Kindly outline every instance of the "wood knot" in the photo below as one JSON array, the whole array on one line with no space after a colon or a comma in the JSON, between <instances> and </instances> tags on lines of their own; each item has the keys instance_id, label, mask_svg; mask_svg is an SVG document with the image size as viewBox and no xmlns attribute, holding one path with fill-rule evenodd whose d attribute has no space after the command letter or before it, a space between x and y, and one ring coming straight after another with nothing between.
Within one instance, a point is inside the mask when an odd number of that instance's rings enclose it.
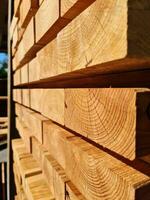
<instances>
[{"instance_id":1,"label":"wood knot","mask_svg":"<svg viewBox=\"0 0 150 200\"><path fill-rule=\"evenodd\" d=\"M66 101L65 104L65 108L67 108L68 107Z\"/></svg>"}]
</instances>

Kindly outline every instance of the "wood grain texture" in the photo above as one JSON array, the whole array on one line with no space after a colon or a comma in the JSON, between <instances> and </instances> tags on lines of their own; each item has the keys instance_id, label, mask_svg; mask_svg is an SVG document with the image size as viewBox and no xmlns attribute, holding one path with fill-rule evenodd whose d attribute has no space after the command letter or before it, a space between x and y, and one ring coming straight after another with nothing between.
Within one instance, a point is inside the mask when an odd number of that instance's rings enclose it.
<instances>
[{"instance_id":1,"label":"wood grain texture","mask_svg":"<svg viewBox=\"0 0 150 200\"><path fill-rule=\"evenodd\" d=\"M32 156L31 156L24 158L19 161L18 166L21 174L22 180L22 184L24 189L26 189L26 184L25 182L27 177L31 177L38 174L42 174L40 173L42 172L37 162L36 163L36 159L35 161Z\"/></svg>"},{"instance_id":2,"label":"wood grain texture","mask_svg":"<svg viewBox=\"0 0 150 200\"><path fill-rule=\"evenodd\" d=\"M55 200L55 199L48 187L47 183L46 183L44 178L42 174L38 175L37 175L30 177L29 176L26 180L26 195L28 199L33 200Z\"/></svg>"},{"instance_id":3,"label":"wood grain texture","mask_svg":"<svg viewBox=\"0 0 150 200\"><path fill-rule=\"evenodd\" d=\"M145 190L150 188L150 178L146 173L150 173L149 168L146 169L146 165L142 166L144 171L145 169L145 174L136 169L132 166L128 165L105 152L95 147L82 139L78 137L74 137L71 133L67 132L63 129L51 123L44 123L44 144L50 153L65 170L67 176L86 198L90 200L95 199L95 200L104 199L109 199L114 200L121 199L126 200L140 199L138 194L144 194ZM147 190L147 194L145 195L145 199L149 199L149 190ZM55 138L55 140L52 139Z\"/></svg>"},{"instance_id":4,"label":"wood grain texture","mask_svg":"<svg viewBox=\"0 0 150 200\"><path fill-rule=\"evenodd\" d=\"M39 79L42 79L47 77L51 77L57 75L61 73L65 73L66 72L66 68L64 67L63 69L59 67L58 63L57 62L57 50L56 52L57 46L56 39L53 40L53 41L49 43L44 47L37 53L37 61L40 67L40 71L39 75L40 75Z\"/></svg>"},{"instance_id":5,"label":"wood grain texture","mask_svg":"<svg viewBox=\"0 0 150 200\"><path fill-rule=\"evenodd\" d=\"M18 17L13 16L11 23L11 25L9 31L9 35L10 39L12 39L14 32L15 29L17 25L18 19Z\"/></svg>"},{"instance_id":6,"label":"wood grain texture","mask_svg":"<svg viewBox=\"0 0 150 200\"><path fill-rule=\"evenodd\" d=\"M19 163L21 159L28 157L32 157L31 156L28 152L22 139L13 139L12 142L13 158L16 164L18 165L18 163Z\"/></svg>"},{"instance_id":7,"label":"wood grain texture","mask_svg":"<svg viewBox=\"0 0 150 200\"><path fill-rule=\"evenodd\" d=\"M65 182L69 181L65 174L64 170L62 168L57 162L55 159L54 159L49 155L45 155L44 157L43 168L42 166L43 172L44 174L48 183L51 188L50 188L56 199L60 200L64 199L65 195Z\"/></svg>"},{"instance_id":8,"label":"wood grain texture","mask_svg":"<svg viewBox=\"0 0 150 200\"><path fill-rule=\"evenodd\" d=\"M47 153L48 155L48 152L40 142L33 136L31 139L32 147L32 154L35 159L36 159L40 166L42 170L42 173L43 171L43 169L42 169L44 160L44 157Z\"/></svg>"},{"instance_id":9,"label":"wood grain texture","mask_svg":"<svg viewBox=\"0 0 150 200\"><path fill-rule=\"evenodd\" d=\"M29 71L28 67L29 69L28 64L25 65L20 69L21 73L21 83L23 84L24 83L28 83L29 81ZM18 70L17 69L17 71L18 71Z\"/></svg>"},{"instance_id":10,"label":"wood grain texture","mask_svg":"<svg viewBox=\"0 0 150 200\"><path fill-rule=\"evenodd\" d=\"M21 72L22 71L18 70L14 73L13 80L14 85L13 83L14 87L15 86L20 84L21 82Z\"/></svg>"},{"instance_id":11,"label":"wood grain texture","mask_svg":"<svg viewBox=\"0 0 150 200\"><path fill-rule=\"evenodd\" d=\"M41 110L41 100L42 102L41 98L42 100L43 89L31 89L30 92L30 105L32 109L37 111L40 112ZM43 100L44 102L44 99Z\"/></svg>"},{"instance_id":12,"label":"wood grain texture","mask_svg":"<svg viewBox=\"0 0 150 200\"><path fill-rule=\"evenodd\" d=\"M48 31L51 27L56 21L59 17L59 2L58 0L54 0L54 1L50 3L48 0L44 0L35 16L36 30L36 43L41 44L46 44L45 38L43 39L42 39L43 37ZM48 34L47 33L48 37L52 37L53 34L55 34L51 32L51 34Z\"/></svg>"},{"instance_id":13,"label":"wood grain texture","mask_svg":"<svg viewBox=\"0 0 150 200\"><path fill-rule=\"evenodd\" d=\"M150 121L147 112L148 107L150 103L150 95L149 90L145 91L133 89L71 89L65 89L65 126L75 131L97 143L129 159L133 160L137 157L144 154L149 153L150 149L149 139Z\"/></svg>"},{"instance_id":14,"label":"wood grain texture","mask_svg":"<svg viewBox=\"0 0 150 200\"><path fill-rule=\"evenodd\" d=\"M34 46L35 40L34 36L35 32L34 25L34 18L32 18L24 33L23 37L23 41L25 50L25 54Z\"/></svg>"},{"instance_id":15,"label":"wood grain texture","mask_svg":"<svg viewBox=\"0 0 150 200\"><path fill-rule=\"evenodd\" d=\"M28 89L22 89L22 104L25 106L30 107L30 90Z\"/></svg>"},{"instance_id":16,"label":"wood grain texture","mask_svg":"<svg viewBox=\"0 0 150 200\"><path fill-rule=\"evenodd\" d=\"M70 180L69 182L66 183L66 200L86 200L84 196L83 196L73 184Z\"/></svg>"},{"instance_id":17,"label":"wood grain texture","mask_svg":"<svg viewBox=\"0 0 150 200\"><path fill-rule=\"evenodd\" d=\"M33 16L29 23L27 27L24 32L22 39L18 47L18 54L20 55L18 61L19 59L19 63L17 63L18 65L16 66L17 68L22 66L28 62L36 56L36 52L42 47L36 44L35 43L35 25L34 18Z\"/></svg>"},{"instance_id":18,"label":"wood grain texture","mask_svg":"<svg viewBox=\"0 0 150 200\"><path fill-rule=\"evenodd\" d=\"M149 5L146 1L142 1L142 3L126 1L122 2L122 0L118 1L114 1L110 0L109 2L97 0L87 9L82 13L59 33L57 38L59 46L57 54L58 56L58 65L64 67L68 66L69 71L84 68L95 65L99 65L101 68L101 64L107 62L115 60L124 59L125 63L127 58L147 59L149 60L150 50L149 52L150 40L147 34L149 29L149 25L144 19L149 17L148 11ZM137 9L137 4L140 4L139 9ZM94 30L94 32L90 30Z\"/></svg>"},{"instance_id":19,"label":"wood grain texture","mask_svg":"<svg viewBox=\"0 0 150 200\"><path fill-rule=\"evenodd\" d=\"M15 184L17 192L18 194L20 191L21 187L21 183L19 181L19 176L21 175L18 174L19 172L17 168L17 164L15 163L13 163L13 167L14 177Z\"/></svg>"},{"instance_id":20,"label":"wood grain texture","mask_svg":"<svg viewBox=\"0 0 150 200\"><path fill-rule=\"evenodd\" d=\"M71 4L69 0L69 7L67 2L67 8L66 5L66 1L62 1L60 2L57 0L53 1L53 3L49 4L48 0L44 0L41 5L36 15L36 31L37 29L36 36L36 40L38 44L45 44L51 41L55 38L60 30L64 27L74 18L78 15L91 4L94 0L82 1L82 2L79 0L71 2ZM43 24L45 21L45 19L48 19L46 23ZM41 29L39 28L42 23L42 27Z\"/></svg>"},{"instance_id":21,"label":"wood grain texture","mask_svg":"<svg viewBox=\"0 0 150 200\"><path fill-rule=\"evenodd\" d=\"M16 119L16 128L18 131L20 136L23 140L26 148L29 153L32 153L32 144L31 137L32 139L32 134L29 130L24 124L17 116Z\"/></svg>"},{"instance_id":22,"label":"wood grain texture","mask_svg":"<svg viewBox=\"0 0 150 200\"><path fill-rule=\"evenodd\" d=\"M97 0L67 0L69 1L65 0L61 0L61 16L65 17L63 18L72 19L74 18L83 11L95 1Z\"/></svg>"},{"instance_id":23,"label":"wood grain texture","mask_svg":"<svg viewBox=\"0 0 150 200\"><path fill-rule=\"evenodd\" d=\"M17 113L18 117L23 121L25 125L38 140L42 145L43 142L43 122L48 120L47 118L43 116L38 113L31 110L21 105L17 105L18 112ZM32 123L32 127L31 125Z\"/></svg>"},{"instance_id":24,"label":"wood grain texture","mask_svg":"<svg viewBox=\"0 0 150 200\"><path fill-rule=\"evenodd\" d=\"M41 108L40 107L41 114L42 114L47 117L56 122L61 123L59 124L64 124L64 90L62 89L52 90L54 89L45 89L47 90L43 90L42 94L41 103L40 102Z\"/></svg>"},{"instance_id":25,"label":"wood grain texture","mask_svg":"<svg viewBox=\"0 0 150 200\"><path fill-rule=\"evenodd\" d=\"M40 79L40 63L38 61L37 57L36 57L30 61L29 64L29 82L32 82ZM47 57L49 56L45 57L45 60ZM44 61L43 65L45 63Z\"/></svg>"},{"instance_id":26,"label":"wood grain texture","mask_svg":"<svg viewBox=\"0 0 150 200\"><path fill-rule=\"evenodd\" d=\"M18 33L18 29L16 25L15 27L12 38L12 56L14 56L17 50L18 42L18 36L19 38Z\"/></svg>"},{"instance_id":27,"label":"wood grain texture","mask_svg":"<svg viewBox=\"0 0 150 200\"><path fill-rule=\"evenodd\" d=\"M21 103L22 101L22 96L21 89L13 89L13 101L16 102Z\"/></svg>"},{"instance_id":28,"label":"wood grain texture","mask_svg":"<svg viewBox=\"0 0 150 200\"><path fill-rule=\"evenodd\" d=\"M30 21L31 19L35 14L37 10L39 5L38 0L24 0L21 2L20 9L20 17L21 23L23 28L27 28L26 27Z\"/></svg>"}]
</instances>

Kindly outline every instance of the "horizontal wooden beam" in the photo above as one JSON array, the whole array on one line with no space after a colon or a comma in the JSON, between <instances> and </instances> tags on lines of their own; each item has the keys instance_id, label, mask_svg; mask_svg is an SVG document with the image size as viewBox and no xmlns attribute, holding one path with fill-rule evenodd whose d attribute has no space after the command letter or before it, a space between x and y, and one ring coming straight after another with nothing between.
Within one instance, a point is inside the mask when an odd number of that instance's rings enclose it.
<instances>
[{"instance_id":1,"label":"horizontal wooden beam","mask_svg":"<svg viewBox=\"0 0 150 200\"><path fill-rule=\"evenodd\" d=\"M84 141L83 139L74 136L68 132L54 124L48 122L44 124L44 145L48 150L49 152L65 170L67 176L85 197L85 198L98 200L104 196L108 199L116 199L116 200L121 198L126 199L136 199L134 198L140 199L143 194L147 200L148 200L150 184L150 179L148 175L145 175L138 170L122 162L105 152ZM145 168L145 173L148 169L143 166L143 171ZM137 165L140 166L140 163Z\"/></svg>"},{"instance_id":2,"label":"horizontal wooden beam","mask_svg":"<svg viewBox=\"0 0 150 200\"><path fill-rule=\"evenodd\" d=\"M24 84L23 84L18 85L13 87L16 88L65 88L105 88L113 87L115 88L119 87L126 88L135 88L144 87L150 88L150 70L141 70L125 72L124 73L120 72L115 73L111 72L105 73L97 73L97 75L86 73L86 70L77 70L79 71L68 73L67 73L52 77L39 80ZM90 72L90 70L87 71ZM91 70L92 72L92 67Z\"/></svg>"}]
</instances>

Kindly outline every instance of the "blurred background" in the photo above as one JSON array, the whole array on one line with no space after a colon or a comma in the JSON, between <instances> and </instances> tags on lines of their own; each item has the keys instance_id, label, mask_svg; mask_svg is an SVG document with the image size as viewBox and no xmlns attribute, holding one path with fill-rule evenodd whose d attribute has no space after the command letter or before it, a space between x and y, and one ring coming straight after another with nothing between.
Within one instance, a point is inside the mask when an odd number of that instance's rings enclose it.
<instances>
[{"instance_id":1,"label":"blurred background","mask_svg":"<svg viewBox=\"0 0 150 200\"><path fill-rule=\"evenodd\" d=\"M7 110L7 75L8 65L7 46L7 31L8 11L8 1L6 0L0 0L0 200L4 200L7 199L7 192L6 194L7 189L6 185L7 185L7 159L7 135L8 129Z\"/></svg>"}]
</instances>

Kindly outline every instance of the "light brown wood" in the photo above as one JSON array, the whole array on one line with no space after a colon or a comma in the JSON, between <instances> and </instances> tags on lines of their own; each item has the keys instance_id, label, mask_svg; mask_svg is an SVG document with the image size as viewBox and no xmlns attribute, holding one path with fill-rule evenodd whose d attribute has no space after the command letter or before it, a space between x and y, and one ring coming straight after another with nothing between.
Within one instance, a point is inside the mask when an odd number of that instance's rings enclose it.
<instances>
[{"instance_id":1,"label":"light brown wood","mask_svg":"<svg viewBox=\"0 0 150 200\"><path fill-rule=\"evenodd\" d=\"M116 152L129 159L133 160L141 155L144 155L149 152L150 148L149 139L149 135L148 133L150 129L149 116L148 118L147 110L150 103L150 94L148 89L146 93L146 91L138 89L86 89L65 89L65 126L88 138L104 147Z\"/></svg>"},{"instance_id":2,"label":"light brown wood","mask_svg":"<svg viewBox=\"0 0 150 200\"><path fill-rule=\"evenodd\" d=\"M20 162L20 160L28 157L31 157L31 154L29 154L22 139L16 139L12 141L13 156L13 159L17 165L18 166Z\"/></svg>"},{"instance_id":3,"label":"light brown wood","mask_svg":"<svg viewBox=\"0 0 150 200\"><path fill-rule=\"evenodd\" d=\"M13 33L12 40L12 50L13 56L14 56L17 50L18 42L18 30L17 26L16 26Z\"/></svg>"},{"instance_id":4,"label":"light brown wood","mask_svg":"<svg viewBox=\"0 0 150 200\"><path fill-rule=\"evenodd\" d=\"M22 103L22 90L20 89L13 89L13 101L20 103Z\"/></svg>"},{"instance_id":5,"label":"light brown wood","mask_svg":"<svg viewBox=\"0 0 150 200\"><path fill-rule=\"evenodd\" d=\"M42 4L44 0L39 0L39 5L41 5Z\"/></svg>"},{"instance_id":6,"label":"light brown wood","mask_svg":"<svg viewBox=\"0 0 150 200\"><path fill-rule=\"evenodd\" d=\"M55 199L48 187L48 185L47 185L43 176L43 175L39 174L41 175L37 175L30 177L26 178L26 187L27 187L25 192L28 199L33 200L55 200Z\"/></svg>"},{"instance_id":7,"label":"light brown wood","mask_svg":"<svg viewBox=\"0 0 150 200\"><path fill-rule=\"evenodd\" d=\"M47 118L41 115L40 114L33 111L21 105L17 105L17 114L20 120L21 119L24 123L24 124L30 131L38 140L42 145L43 142L43 122L48 120Z\"/></svg>"},{"instance_id":8,"label":"light brown wood","mask_svg":"<svg viewBox=\"0 0 150 200\"><path fill-rule=\"evenodd\" d=\"M99 68L101 66L100 64L110 61L121 59L125 59L124 62L126 62L126 58L149 59L149 47L150 43L148 37L146 37L149 29L149 25L144 19L149 17L149 13L146 11L149 5L144 1L141 3L125 1L119 0L106 2L105 0L102 1L98 0L93 3L90 7L83 12L74 20L59 33L57 38L59 46L57 49L58 59L58 64L61 68L61 62L62 64L62 68L67 65L69 71L87 67L99 64Z\"/></svg>"},{"instance_id":9,"label":"light brown wood","mask_svg":"<svg viewBox=\"0 0 150 200\"><path fill-rule=\"evenodd\" d=\"M29 68L28 70L29 67L27 63L26 65L25 65L20 69L21 73L21 83L23 84L24 83L28 83L29 81Z\"/></svg>"},{"instance_id":10,"label":"light brown wood","mask_svg":"<svg viewBox=\"0 0 150 200\"><path fill-rule=\"evenodd\" d=\"M15 29L17 25L18 19L17 17L13 16L11 23L11 25L9 31L9 35L10 39L12 39L14 32Z\"/></svg>"},{"instance_id":11,"label":"light brown wood","mask_svg":"<svg viewBox=\"0 0 150 200\"><path fill-rule=\"evenodd\" d=\"M22 24L20 18L17 25L18 31L18 42L20 43L21 40L23 36L25 30L26 29L22 27Z\"/></svg>"},{"instance_id":12,"label":"light brown wood","mask_svg":"<svg viewBox=\"0 0 150 200\"><path fill-rule=\"evenodd\" d=\"M59 17L59 0L54 0L53 2L49 3L49 0L44 0L40 7L35 16L36 32L36 43L39 44L46 44L47 42L52 40L56 35L56 32L57 34L59 29L64 26L64 22L67 20L61 20L56 23L58 24L55 24ZM48 20L45 20L46 19Z\"/></svg>"},{"instance_id":13,"label":"light brown wood","mask_svg":"<svg viewBox=\"0 0 150 200\"><path fill-rule=\"evenodd\" d=\"M19 118L17 116L16 121L16 129L18 130L19 134L23 140L27 150L29 153L32 153L32 145L31 141L32 142L31 140L32 134L29 130Z\"/></svg>"},{"instance_id":14,"label":"light brown wood","mask_svg":"<svg viewBox=\"0 0 150 200\"><path fill-rule=\"evenodd\" d=\"M17 192L18 193L19 193L22 187L22 183L20 181L20 173L18 169L18 167L16 163L13 163L13 167L14 177L15 184Z\"/></svg>"},{"instance_id":15,"label":"light brown wood","mask_svg":"<svg viewBox=\"0 0 150 200\"><path fill-rule=\"evenodd\" d=\"M7 123L8 121L8 117L0 117L0 123L4 123L2 122Z\"/></svg>"},{"instance_id":16,"label":"light brown wood","mask_svg":"<svg viewBox=\"0 0 150 200\"><path fill-rule=\"evenodd\" d=\"M66 176L64 170L51 155L45 155L44 157L43 168L42 166L43 172L52 192L57 200L61 200L65 198L65 185L69 180Z\"/></svg>"},{"instance_id":17,"label":"light brown wood","mask_svg":"<svg viewBox=\"0 0 150 200\"><path fill-rule=\"evenodd\" d=\"M35 58L30 61L29 64L29 82L32 82L40 79L40 63L38 61L36 56ZM45 59L47 58L46 56Z\"/></svg>"},{"instance_id":18,"label":"light brown wood","mask_svg":"<svg viewBox=\"0 0 150 200\"><path fill-rule=\"evenodd\" d=\"M147 199L149 198L150 178L146 173L150 172L142 162L142 169L145 170L145 174L125 163L119 160L105 152L95 147L82 139L78 137L74 137L71 133L67 132L63 129L51 123L44 123L44 144L50 153L58 162L65 170L66 174L74 184L81 192L85 197L90 200L95 199L95 200L104 199L124 199L140 199L140 195L144 194L144 193L147 188L147 192L144 198ZM136 165L141 165L141 162Z\"/></svg>"},{"instance_id":19,"label":"light brown wood","mask_svg":"<svg viewBox=\"0 0 150 200\"><path fill-rule=\"evenodd\" d=\"M15 17L19 17L20 15L19 9L21 2L21 0L15 0L14 3L14 13Z\"/></svg>"},{"instance_id":20,"label":"light brown wood","mask_svg":"<svg viewBox=\"0 0 150 200\"><path fill-rule=\"evenodd\" d=\"M16 51L15 57L16 59L14 65L15 63L15 69L17 69L17 68L21 63L22 59L23 60L25 53L26 53L23 39L22 38L18 46L17 53ZM30 44L29 40L28 38L28 42L27 46ZM30 37L32 40L32 35ZM24 63L23 64L24 66Z\"/></svg>"},{"instance_id":21,"label":"light brown wood","mask_svg":"<svg viewBox=\"0 0 150 200\"><path fill-rule=\"evenodd\" d=\"M30 104L31 108L39 112L41 111L41 101L43 94L42 96L43 92L43 89L33 89L31 90L30 91Z\"/></svg>"},{"instance_id":22,"label":"light brown wood","mask_svg":"<svg viewBox=\"0 0 150 200\"><path fill-rule=\"evenodd\" d=\"M57 90L49 89L45 89L47 90L43 90L42 95L41 101L40 106L41 104L40 110L41 114L42 114L47 117L54 121L55 121L61 124L64 124L64 90L62 89L55 89Z\"/></svg>"},{"instance_id":23,"label":"light brown wood","mask_svg":"<svg viewBox=\"0 0 150 200\"><path fill-rule=\"evenodd\" d=\"M131 160L133 160L138 157L143 156L150 153L149 134L150 127L149 122L149 117L147 113L148 108L150 103L150 93L148 89L133 89L135 88L127 89L120 89L122 88L114 89L111 88L107 89L96 89L92 88L90 89L65 89L65 95L63 89L61 90L48 89L40 90L36 89L30 90L31 94L31 107L43 115L56 122L69 128L92 141L118 154Z\"/></svg>"},{"instance_id":24,"label":"light brown wood","mask_svg":"<svg viewBox=\"0 0 150 200\"><path fill-rule=\"evenodd\" d=\"M65 196L66 200L87 200L85 198L78 190L72 183L71 181L70 181L66 183L66 195Z\"/></svg>"},{"instance_id":25,"label":"light brown wood","mask_svg":"<svg viewBox=\"0 0 150 200\"><path fill-rule=\"evenodd\" d=\"M43 166L44 158L44 156L49 153L48 152L44 147L45 146L41 145L41 144L34 136L31 138L32 146L32 154L35 159L36 159L42 169ZM43 169L42 170L43 172Z\"/></svg>"},{"instance_id":26,"label":"light brown wood","mask_svg":"<svg viewBox=\"0 0 150 200\"><path fill-rule=\"evenodd\" d=\"M37 53L37 61L40 67L40 75L39 79L42 79L47 77L51 77L57 75L61 73L65 73L67 69L64 67L63 69L59 67L57 60L57 42L55 38L53 41L49 43L44 47Z\"/></svg>"},{"instance_id":27,"label":"light brown wood","mask_svg":"<svg viewBox=\"0 0 150 200\"><path fill-rule=\"evenodd\" d=\"M85 10L85 8L86 8L91 5L94 1L97 1L95 0L72 0L74 1L70 0L61 0L61 16L63 16L65 18L71 19L75 18L78 14Z\"/></svg>"},{"instance_id":28,"label":"light brown wood","mask_svg":"<svg viewBox=\"0 0 150 200\"><path fill-rule=\"evenodd\" d=\"M38 174L41 174L42 170L41 172L41 169L38 164L33 158L34 157L31 156L24 158L19 161L18 166L21 174L22 180L22 184L24 189L26 190L26 179L27 177L31 177Z\"/></svg>"},{"instance_id":29,"label":"light brown wood","mask_svg":"<svg viewBox=\"0 0 150 200\"><path fill-rule=\"evenodd\" d=\"M39 5L38 0L24 0L21 2L20 9L20 18L22 26L22 27L26 28L26 27L30 21L31 19L35 14L37 10Z\"/></svg>"},{"instance_id":30,"label":"light brown wood","mask_svg":"<svg viewBox=\"0 0 150 200\"><path fill-rule=\"evenodd\" d=\"M30 107L30 90L28 89L22 89L22 104L25 106Z\"/></svg>"},{"instance_id":31,"label":"light brown wood","mask_svg":"<svg viewBox=\"0 0 150 200\"><path fill-rule=\"evenodd\" d=\"M13 78L14 80L14 86L19 85L21 82L21 74L20 70L17 70L14 74Z\"/></svg>"},{"instance_id":32,"label":"light brown wood","mask_svg":"<svg viewBox=\"0 0 150 200\"><path fill-rule=\"evenodd\" d=\"M24 55L34 46L35 40L34 36L35 32L34 25L34 18L32 18L25 31L23 37L23 41L25 50L25 54Z\"/></svg>"}]
</instances>

